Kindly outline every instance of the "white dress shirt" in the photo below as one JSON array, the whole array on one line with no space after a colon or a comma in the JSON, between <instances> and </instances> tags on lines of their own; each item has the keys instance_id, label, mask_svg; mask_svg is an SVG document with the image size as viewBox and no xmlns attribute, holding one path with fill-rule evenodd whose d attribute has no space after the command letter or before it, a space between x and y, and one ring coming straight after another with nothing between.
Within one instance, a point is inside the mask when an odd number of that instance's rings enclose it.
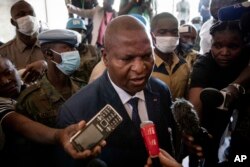
<instances>
[{"instance_id":1,"label":"white dress shirt","mask_svg":"<svg viewBox=\"0 0 250 167\"><path fill-rule=\"evenodd\" d=\"M148 121L148 117L146 105L144 91L137 92L134 96L129 95L128 93L119 87L114 83L112 81L108 73L108 77L112 85L119 96L130 118L132 119L132 112L133 108L132 107L128 102L131 98L135 97L139 98L138 103L138 110L141 121L141 122L146 121Z\"/></svg>"}]
</instances>

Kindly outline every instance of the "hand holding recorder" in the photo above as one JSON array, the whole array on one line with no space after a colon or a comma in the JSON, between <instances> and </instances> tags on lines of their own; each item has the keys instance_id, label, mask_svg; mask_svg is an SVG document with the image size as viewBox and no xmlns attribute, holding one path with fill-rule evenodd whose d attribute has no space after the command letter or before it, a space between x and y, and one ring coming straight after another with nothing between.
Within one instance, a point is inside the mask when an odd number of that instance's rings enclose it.
<instances>
[{"instance_id":1,"label":"hand holding recorder","mask_svg":"<svg viewBox=\"0 0 250 167\"><path fill-rule=\"evenodd\" d=\"M104 108L100 109L102 110L96 114L86 125L86 127L78 131L70 140L70 141L75 148L75 149L79 151L83 151L87 149L91 149L97 145L100 142L108 137L122 121L123 120L121 116L118 113L111 105L107 104Z\"/></svg>"}]
</instances>

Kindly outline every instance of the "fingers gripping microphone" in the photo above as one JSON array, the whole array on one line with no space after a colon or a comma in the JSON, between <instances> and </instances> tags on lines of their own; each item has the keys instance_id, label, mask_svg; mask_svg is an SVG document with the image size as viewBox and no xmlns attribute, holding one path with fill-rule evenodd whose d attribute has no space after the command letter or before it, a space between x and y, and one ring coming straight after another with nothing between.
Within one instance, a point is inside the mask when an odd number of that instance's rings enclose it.
<instances>
[{"instance_id":1,"label":"fingers gripping microphone","mask_svg":"<svg viewBox=\"0 0 250 167\"><path fill-rule=\"evenodd\" d=\"M194 143L198 144L199 145L203 148L203 152L206 157L206 153L207 155L209 151L209 147L211 143L211 139L206 129L200 126L200 123L199 118L191 103L191 102L188 101L182 98L177 98L175 102L174 101L172 107L172 111L174 118L178 125L180 130L186 134L191 135L194 139Z\"/></svg>"},{"instance_id":2,"label":"fingers gripping microphone","mask_svg":"<svg viewBox=\"0 0 250 167\"><path fill-rule=\"evenodd\" d=\"M240 3L236 4L221 8L218 12L218 17L220 21L225 21L236 20L240 20L243 15L248 12L250 12L250 2L242 2L244 3Z\"/></svg>"},{"instance_id":3,"label":"fingers gripping microphone","mask_svg":"<svg viewBox=\"0 0 250 167\"><path fill-rule=\"evenodd\" d=\"M193 108L193 105L188 101L184 99L177 99L174 103L173 101L172 110L174 118L178 124L181 131L183 131L188 134L191 135L193 135L199 133L200 129L201 129L199 120L198 116L196 112Z\"/></svg>"},{"instance_id":4,"label":"fingers gripping microphone","mask_svg":"<svg viewBox=\"0 0 250 167\"><path fill-rule=\"evenodd\" d=\"M140 124L142 137L143 137L146 148L152 161L152 166L155 167L161 167L160 162L158 156L160 152L158 142L158 140L154 124L152 121L145 121Z\"/></svg>"}]
</instances>

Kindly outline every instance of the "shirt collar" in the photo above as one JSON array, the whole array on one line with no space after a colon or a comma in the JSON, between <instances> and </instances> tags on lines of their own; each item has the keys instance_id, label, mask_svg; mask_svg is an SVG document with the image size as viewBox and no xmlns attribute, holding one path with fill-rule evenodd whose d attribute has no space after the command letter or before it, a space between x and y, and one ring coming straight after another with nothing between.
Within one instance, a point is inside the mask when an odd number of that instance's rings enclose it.
<instances>
[{"instance_id":1,"label":"shirt collar","mask_svg":"<svg viewBox=\"0 0 250 167\"><path fill-rule=\"evenodd\" d=\"M111 79L108 72L107 71L108 77L112 85L119 96L123 104L126 104L131 98L136 97L137 97L142 100L145 101L145 98L143 90L142 90L138 92L133 96L129 95L129 94L114 83Z\"/></svg>"},{"instance_id":2,"label":"shirt collar","mask_svg":"<svg viewBox=\"0 0 250 167\"><path fill-rule=\"evenodd\" d=\"M164 60L162 59L154 52L155 58L155 64L158 68L161 64L165 64ZM177 56L175 52L173 52L173 63L172 67L173 67L177 64L178 64L180 60L178 56Z\"/></svg>"},{"instance_id":3,"label":"shirt collar","mask_svg":"<svg viewBox=\"0 0 250 167\"><path fill-rule=\"evenodd\" d=\"M17 47L20 52L24 52L24 51L28 46L24 43L23 42L17 35L16 38ZM40 49L40 46L38 40L36 40L35 45L34 43L33 47L39 47Z\"/></svg>"}]
</instances>

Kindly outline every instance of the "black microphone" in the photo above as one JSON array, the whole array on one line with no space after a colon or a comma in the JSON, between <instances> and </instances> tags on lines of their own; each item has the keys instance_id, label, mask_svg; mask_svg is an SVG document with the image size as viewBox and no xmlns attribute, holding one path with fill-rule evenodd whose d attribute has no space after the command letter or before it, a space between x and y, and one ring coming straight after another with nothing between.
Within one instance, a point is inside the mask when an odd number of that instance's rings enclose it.
<instances>
[{"instance_id":1,"label":"black microphone","mask_svg":"<svg viewBox=\"0 0 250 167\"><path fill-rule=\"evenodd\" d=\"M194 138L194 142L202 147L205 158L208 153L211 142L211 139L209 135L209 134L205 128L201 127L199 118L196 111L195 111L193 106L190 101L183 99L185 98L177 98L175 102L174 101L171 107L174 118L181 132L183 132L186 134L190 135ZM195 155L190 155L190 159L191 159L195 160L189 163L195 163L190 166L199 166L198 164L200 163L199 158Z\"/></svg>"},{"instance_id":2,"label":"black microphone","mask_svg":"<svg viewBox=\"0 0 250 167\"><path fill-rule=\"evenodd\" d=\"M159 149L158 140L156 132L154 123L151 121L145 121L140 124L141 132L146 148L150 157L152 161L152 166L155 167L161 167L160 161L158 156L159 156L160 151Z\"/></svg>"},{"instance_id":3,"label":"black microphone","mask_svg":"<svg viewBox=\"0 0 250 167\"><path fill-rule=\"evenodd\" d=\"M220 10L219 8L218 15L218 19L221 21L239 20L240 20L243 15L248 12L250 12L250 2L242 2L244 3L239 3L225 7L221 8Z\"/></svg>"}]
</instances>

